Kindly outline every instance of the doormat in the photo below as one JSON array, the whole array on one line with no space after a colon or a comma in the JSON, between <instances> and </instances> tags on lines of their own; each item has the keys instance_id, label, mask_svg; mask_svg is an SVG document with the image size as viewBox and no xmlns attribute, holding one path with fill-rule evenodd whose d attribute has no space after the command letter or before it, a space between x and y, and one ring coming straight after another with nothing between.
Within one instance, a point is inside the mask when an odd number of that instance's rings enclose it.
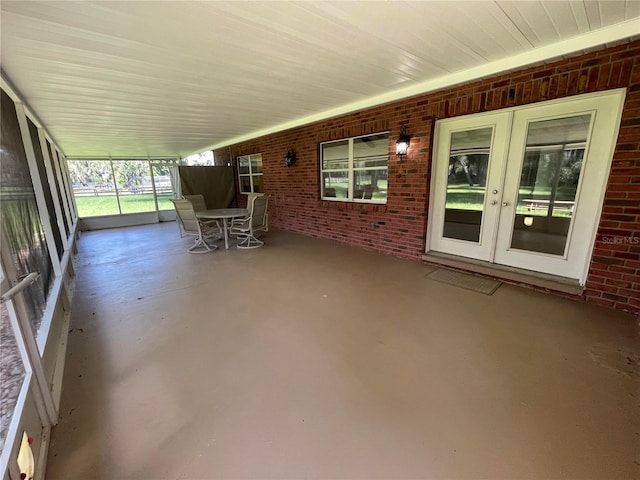
<instances>
[{"instance_id":1,"label":"doormat","mask_svg":"<svg viewBox=\"0 0 640 480\"><path fill-rule=\"evenodd\" d=\"M487 295L492 295L502 283L502 282L478 276L445 269L437 269L426 275L425 278L456 286L470 290Z\"/></svg>"}]
</instances>

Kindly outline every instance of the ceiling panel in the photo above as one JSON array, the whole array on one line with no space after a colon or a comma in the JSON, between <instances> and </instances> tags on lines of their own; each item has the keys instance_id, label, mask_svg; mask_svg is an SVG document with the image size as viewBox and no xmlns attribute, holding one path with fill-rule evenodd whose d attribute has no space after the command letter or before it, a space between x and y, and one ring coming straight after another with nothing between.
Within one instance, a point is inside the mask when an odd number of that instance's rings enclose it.
<instances>
[{"instance_id":1,"label":"ceiling panel","mask_svg":"<svg viewBox=\"0 0 640 480\"><path fill-rule=\"evenodd\" d=\"M371 2L275 2L11 1L0 2L2 70L68 156L180 156L265 131L318 118L390 98L458 81L462 72L473 72L487 64L509 64L509 59L543 48L555 55L555 44L580 35L593 35L605 27L639 21L640 1L485 1Z\"/></svg>"}]
</instances>

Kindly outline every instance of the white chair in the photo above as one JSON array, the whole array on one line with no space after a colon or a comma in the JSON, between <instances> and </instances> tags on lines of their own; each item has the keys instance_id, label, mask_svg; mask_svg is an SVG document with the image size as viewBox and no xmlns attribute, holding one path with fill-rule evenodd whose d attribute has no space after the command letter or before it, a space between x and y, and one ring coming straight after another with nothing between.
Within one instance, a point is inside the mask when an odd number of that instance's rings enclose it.
<instances>
[{"instance_id":1,"label":"white chair","mask_svg":"<svg viewBox=\"0 0 640 480\"><path fill-rule=\"evenodd\" d=\"M207 210L207 206L203 194L196 194L194 195L184 195L183 198L191 202L193 206L195 212ZM200 222L206 225L214 225L221 229L220 224L218 220L212 219L204 220Z\"/></svg>"},{"instance_id":2,"label":"white chair","mask_svg":"<svg viewBox=\"0 0 640 480\"><path fill-rule=\"evenodd\" d=\"M268 197L263 195L254 196L250 199L249 210L249 216L243 220L232 223L230 230L230 234L237 236L241 241L236 247L240 249L247 249L260 247L265 244L257 238L260 232L266 232L268 228L267 221L267 213Z\"/></svg>"},{"instance_id":3,"label":"white chair","mask_svg":"<svg viewBox=\"0 0 640 480\"><path fill-rule=\"evenodd\" d=\"M195 195L186 195L181 197L181 199L189 200L192 204L195 211L206 210L206 204L203 195L199 194ZM176 217L176 222L178 226L181 238L188 235L185 231L184 226L181 219L178 214ZM217 222L215 219L211 222L201 222L204 223L210 223Z\"/></svg>"},{"instance_id":4,"label":"white chair","mask_svg":"<svg viewBox=\"0 0 640 480\"><path fill-rule=\"evenodd\" d=\"M177 208L176 210L176 223L178 227L180 236L182 238L186 236L187 234L185 231L184 225L181 218L177 213ZM171 199L172 203L176 199ZM174 206L175 208L175 203Z\"/></svg>"},{"instance_id":5,"label":"white chair","mask_svg":"<svg viewBox=\"0 0 640 480\"><path fill-rule=\"evenodd\" d=\"M245 217L239 217L232 219L230 226L231 228L235 224L243 225L247 221L251 214L251 210L252 202L253 198L265 195L262 193L249 193L247 196L247 210L249 211Z\"/></svg>"},{"instance_id":6,"label":"white chair","mask_svg":"<svg viewBox=\"0 0 640 480\"><path fill-rule=\"evenodd\" d=\"M208 209L207 208L206 204L203 194L196 194L194 195L183 195L182 198L188 200L192 203L193 207L196 212Z\"/></svg>"},{"instance_id":7,"label":"white chair","mask_svg":"<svg viewBox=\"0 0 640 480\"><path fill-rule=\"evenodd\" d=\"M185 199L172 199L176 212L177 216L183 228L184 235L196 237L194 243L188 250L189 253L208 253L218 248L206 242L210 239L219 239L222 232L218 225L207 225L200 222L196 216L195 211L191 202Z\"/></svg>"}]
</instances>

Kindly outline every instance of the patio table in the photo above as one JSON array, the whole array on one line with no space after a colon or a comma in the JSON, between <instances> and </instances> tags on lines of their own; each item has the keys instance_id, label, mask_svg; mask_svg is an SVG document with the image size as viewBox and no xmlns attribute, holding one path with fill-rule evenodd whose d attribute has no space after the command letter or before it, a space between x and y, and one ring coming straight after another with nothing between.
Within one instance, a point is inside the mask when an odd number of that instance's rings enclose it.
<instances>
[{"instance_id":1,"label":"patio table","mask_svg":"<svg viewBox=\"0 0 640 480\"><path fill-rule=\"evenodd\" d=\"M239 217L247 216L249 213L248 209L242 208L226 208L222 209L211 209L199 211L196 212L196 216L200 219L204 220L207 219L223 219L223 228L225 244L225 249L229 249L228 236L228 226L227 219L231 219Z\"/></svg>"}]
</instances>

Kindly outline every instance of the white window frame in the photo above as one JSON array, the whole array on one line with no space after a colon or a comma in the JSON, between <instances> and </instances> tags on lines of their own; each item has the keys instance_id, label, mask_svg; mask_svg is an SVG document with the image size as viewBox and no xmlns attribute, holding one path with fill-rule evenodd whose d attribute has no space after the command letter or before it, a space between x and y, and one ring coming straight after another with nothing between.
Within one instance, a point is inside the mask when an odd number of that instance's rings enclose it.
<instances>
[{"instance_id":1,"label":"white window frame","mask_svg":"<svg viewBox=\"0 0 640 480\"><path fill-rule=\"evenodd\" d=\"M259 172L255 173L252 170L252 159L259 159L261 165L263 169L264 166L261 153L256 153L258 154L253 154L240 156L236 157L238 174L239 190L240 194L248 195L251 193L265 193L263 192L255 192L254 185L254 177L259 176L263 176L263 172ZM249 177L250 183L251 191L242 191L242 177ZM249 169L249 173L240 173L240 163L241 159L248 161ZM264 186L264 179L263 184Z\"/></svg>"},{"instance_id":2,"label":"white window frame","mask_svg":"<svg viewBox=\"0 0 640 480\"><path fill-rule=\"evenodd\" d=\"M380 135L385 135L389 136L389 130L380 132L357 136L344 138L320 143L319 153L320 161L320 174L321 200L340 202L386 204L388 196L388 186L387 189L387 196L384 200L374 199L362 199L354 198L354 187L353 183L354 177L354 173L358 171L383 170L387 171L388 178L389 161L390 157L387 150L387 165L383 167L376 167L354 168L354 142L356 139ZM333 143L343 142L348 140L348 198L343 198L329 197L325 196L325 190L323 174L327 172L341 172L345 170L344 168L330 169L323 169L323 158L324 146Z\"/></svg>"}]
</instances>

